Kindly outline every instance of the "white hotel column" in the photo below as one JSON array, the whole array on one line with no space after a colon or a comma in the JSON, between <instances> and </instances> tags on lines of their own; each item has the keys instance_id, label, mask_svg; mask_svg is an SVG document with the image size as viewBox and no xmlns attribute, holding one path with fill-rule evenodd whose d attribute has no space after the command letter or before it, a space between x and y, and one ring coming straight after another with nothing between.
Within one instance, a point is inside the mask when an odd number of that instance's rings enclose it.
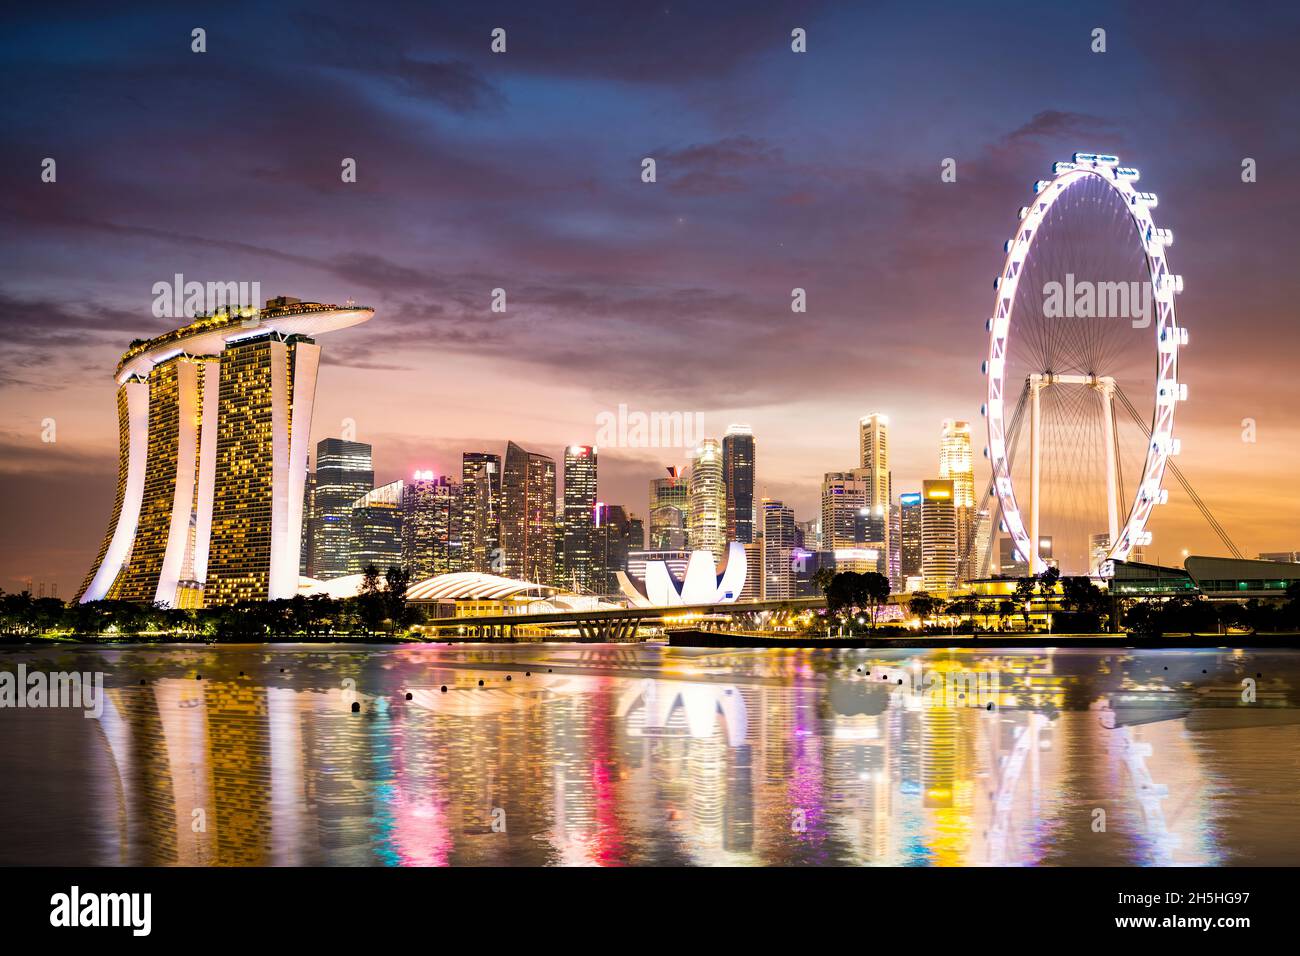
<instances>
[{"instance_id":1,"label":"white hotel column","mask_svg":"<svg viewBox=\"0 0 1300 956\"><path fill-rule=\"evenodd\" d=\"M220 396L220 362L215 358L203 363L202 414L198 468L193 566L195 578L200 583L206 582L212 524Z\"/></svg>"},{"instance_id":2,"label":"white hotel column","mask_svg":"<svg viewBox=\"0 0 1300 956\"><path fill-rule=\"evenodd\" d=\"M125 448L119 450L119 454L126 454L128 463L120 510L114 532L100 564L81 598L82 602L95 601L104 599L119 573L133 542L142 505L148 438L149 386L145 381L127 381L121 386L127 401L126 411L128 435Z\"/></svg>"},{"instance_id":3,"label":"white hotel column","mask_svg":"<svg viewBox=\"0 0 1300 956\"><path fill-rule=\"evenodd\" d=\"M179 577L189 544L189 529L193 508L199 444L199 385L200 367L196 362L180 360L176 363L177 385L177 447L176 470L168 536L153 600L175 608Z\"/></svg>"},{"instance_id":4,"label":"white hotel column","mask_svg":"<svg viewBox=\"0 0 1300 956\"><path fill-rule=\"evenodd\" d=\"M281 343L273 343L272 388L273 434L272 542L267 599L292 598L297 592L301 547L304 493L312 416L319 363L320 347L312 343L298 342L291 346ZM288 380L291 361L293 374L292 401L290 401Z\"/></svg>"}]
</instances>

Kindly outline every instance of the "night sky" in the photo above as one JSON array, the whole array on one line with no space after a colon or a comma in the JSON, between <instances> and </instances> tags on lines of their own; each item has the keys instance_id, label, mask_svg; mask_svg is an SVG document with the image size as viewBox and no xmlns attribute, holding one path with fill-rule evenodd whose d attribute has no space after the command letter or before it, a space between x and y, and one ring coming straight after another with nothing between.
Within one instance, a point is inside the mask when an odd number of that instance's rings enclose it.
<instances>
[{"instance_id":1,"label":"night sky","mask_svg":"<svg viewBox=\"0 0 1300 956\"><path fill-rule=\"evenodd\" d=\"M325 337L312 442L355 419L358 439L373 443L380 482L424 468L456 474L462 449L502 451L507 438L560 459L564 444L594 441L596 414L616 408L703 412L708 435L747 421L758 436L759 489L813 518L821 473L856 465L858 416L877 410L891 415L895 493L935 476L940 420L969 418L983 447L981 364L1001 251L1034 182L1077 149L1117 153L1161 199L1157 221L1175 231L1170 260L1187 281L1178 314L1192 334L1180 366L1192 399L1180 408L1181 466L1245 552L1300 549L1297 290L1300 243L1300 6L1251 4L1245 14L1221 4L549 4L224 4L176 14L149 4L64 4L5 14L0 286L4 362L0 366L0 589L47 580L70 598L95 555L112 507L118 451L112 368L129 342L176 325L151 314L153 284L180 273L193 280L260 280L263 294L374 305L370 324ZM600 497L645 515L647 480L685 457L679 450L602 449ZM1181 551L1221 553L1217 539L1174 485L1147 558L1181 564ZM791 288L807 288L808 313L790 312ZM507 314L489 311L492 288L507 289ZM792 28L807 29L808 53L790 52ZM657 159L658 183L640 182L645 156ZM1107 29L1107 52L1090 52L1092 28ZM957 183L940 182L943 158L957 159ZM207 53L191 53L192 28L207 30ZM507 53L489 51L494 27L507 30ZM340 182L343 158L357 160L357 183ZM1258 182L1241 182L1242 158L1256 159ZM57 160L57 183L41 182L43 158ZM1243 419L1254 419L1256 442L1242 441ZM43 420L54 419L57 441L42 441Z\"/></svg>"}]
</instances>

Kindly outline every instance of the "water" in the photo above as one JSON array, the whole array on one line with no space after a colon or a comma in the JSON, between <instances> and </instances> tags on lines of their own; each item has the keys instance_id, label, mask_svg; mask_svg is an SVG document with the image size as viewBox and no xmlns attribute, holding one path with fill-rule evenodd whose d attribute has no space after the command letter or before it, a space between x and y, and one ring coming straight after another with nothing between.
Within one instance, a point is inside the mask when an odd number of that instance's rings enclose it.
<instances>
[{"instance_id":1,"label":"water","mask_svg":"<svg viewBox=\"0 0 1300 956\"><path fill-rule=\"evenodd\" d=\"M1293 865L1300 861L1300 711L1296 707L1300 652L1240 650L1169 652L1059 651L687 650L654 645L540 645L376 647L348 645L3 649L0 670L103 671L107 700L97 721L73 709L0 709L0 864L297 865L666 865L691 864L1000 865ZM1243 680L1254 681L1256 700L1243 703ZM364 710L351 712L353 689Z\"/></svg>"}]
</instances>

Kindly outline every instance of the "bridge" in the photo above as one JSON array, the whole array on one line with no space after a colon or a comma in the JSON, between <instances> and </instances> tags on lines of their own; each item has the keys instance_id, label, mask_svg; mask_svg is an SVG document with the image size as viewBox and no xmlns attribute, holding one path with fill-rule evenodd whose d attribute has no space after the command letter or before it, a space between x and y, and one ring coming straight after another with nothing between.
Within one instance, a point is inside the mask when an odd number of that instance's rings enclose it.
<instances>
[{"instance_id":1,"label":"bridge","mask_svg":"<svg viewBox=\"0 0 1300 956\"><path fill-rule=\"evenodd\" d=\"M699 618L690 622L706 630L723 624L756 627L762 614L767 612L817 610L827 606L824 596L781 600L637 608L633 607L580 611L559 611L536 613L520 612L500 615L456 617L434 619L412 628L417 632L435 639L453 634L478 638L510 638L530 635L537 630L577 629L583 640L615 642L640 640L639 631L643 625L662 625L667 620L679 618Z\"/></svg>"}]
</instances>

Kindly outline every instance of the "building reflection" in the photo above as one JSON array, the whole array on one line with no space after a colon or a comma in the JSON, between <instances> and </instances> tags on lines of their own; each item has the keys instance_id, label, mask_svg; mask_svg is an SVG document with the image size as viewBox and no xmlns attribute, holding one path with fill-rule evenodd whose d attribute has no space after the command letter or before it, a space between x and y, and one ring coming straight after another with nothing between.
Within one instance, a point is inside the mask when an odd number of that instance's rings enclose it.
<instances>
[{"instance_id":1,"label":"building reflection","mask_svg":"<svg viewBox=\"0 0 1300 956\"><path fill-rule=\"evenodd\" d=\"M1265 845L1267 838L1224 810L1225 767L1240 773L1229 737L1251 728L1192 732L1188 713L1207 726L1238 727L1240 713L1203 716L1207 697L1183 679L1121 657L931 652L839 655L810 651L683 653L646 649L628 661L576 655L568 648L484 650L410 648L375 652L247 651L213 665L200 681L184 665L147 681L118 680L91 744L109 781L94 781L103 847L98 861L150 865L580 865L695 864L1008 865L1062 863L1187 865L1224 862L1233 831ZM1300 725L1278 716L1293 709L1287 688L1261 739L1278 748L1295 747ZM344 680L351 680L360 709L354 713ZM1093 826L1096 809L1105 809L1105 829Z\"/></svg>"}]
</instances>

